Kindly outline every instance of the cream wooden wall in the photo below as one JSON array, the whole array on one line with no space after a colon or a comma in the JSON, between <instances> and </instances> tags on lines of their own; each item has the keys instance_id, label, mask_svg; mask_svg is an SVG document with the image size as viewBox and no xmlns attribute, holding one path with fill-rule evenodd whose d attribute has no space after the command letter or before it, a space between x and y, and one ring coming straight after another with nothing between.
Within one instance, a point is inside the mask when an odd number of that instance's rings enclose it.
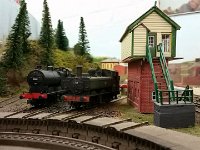
<instances>
[{"instance_id":1,"label":"cream wooden wall","mask_svg":"<svg viewBox=\"0 0 200 150\"><path fill-rule=\"evenodd\" d=\"M138 27L134 29L134 43L133 56L145 56L146 54L146 43L147 29L141 25L138 26Z\"/></svg>"},{"instance_id":2,"label":"cream wooden wall","mask_svg":"<svg viewBox=\"0 0 200 150\"><path fill-rule=\"evenodd\" d=\"M171 25L155 12L152 12L151 14L144 19L143 18L142 23L151 31L149 32L153 32L157 33L157 44L162 43L162 37L161 35L165 33L166 34L171 34L172 30L172 29ZM165 52L164 54L167 58L167 56L171 56L171 50L170 48L170 52ZM159 53L158 53L155 55L159 57Z\"/></svg>"},{"instance_id":3,"label":"cream wooden wall","mask_svg":"<svg viewBox=\"0 0 200 150\"><path fill-rule=\"evenodd\" d=\"M152 12L150 15L143 19L141 23L142 23L149 29L150 29L151 32L158 32L156 33L165 32L171 32L171 25L160 16L155 12Z\"/></svg>"},{"instance_id":4,"label":"cream wooden wall","mask_svg":"<svg viewBox=\"0 0 200 150\"><path fill-rule=\"evenodd\" d=\"M136 56L146 56L146 40L147 34L146 30L147 30L144 26L140 25L139 26L135 28L131 33L128 33L121 43L121 59L123 60L131 56L132 52L132 33L133 31L134 32L133 57ZM140 22L138 23L142 23L151 31L149 32L153 32L157 34L157 44L162 43L162 34L171 34L172 32L172 26L160 16L155 12L153 12L145 18ZM171 56L171 50L170 48L170 52L165 52L164 55L167 56ZM159 57L159 53L157 53L158 58Z\"/></svg>"},{"instance_id":5,"label":"cream wooden wall","mask_svg":"<svg viewBox=\"0 0 200 150\"><path fill-rule=\"evenodd\" d=\"M121 44L121 59L123 60L131 56L132 48L132 33L133 32L127 34L127 35L123 40Z\"/></svg>"}]
</instances>

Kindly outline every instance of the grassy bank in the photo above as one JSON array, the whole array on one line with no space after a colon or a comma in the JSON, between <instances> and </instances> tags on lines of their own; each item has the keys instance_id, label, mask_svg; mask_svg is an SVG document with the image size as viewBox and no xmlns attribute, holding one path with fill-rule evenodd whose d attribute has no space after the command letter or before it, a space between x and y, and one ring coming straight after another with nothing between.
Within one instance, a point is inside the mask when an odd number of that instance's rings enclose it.
<instances>
[{"instance_id":1,"label":"grassy bank","mask_svg":"<svg viewBox=\"0 0 200 150\"><path fill-rule=\"evenodd\" d=\"M146 121L150 122L148 123L152 125L153 125L153 119L154 115L152 114L143 114L139 113L136 109L131 106L132 105L127 104L126 100L124 100L122 101L117 103L115 107L121 112L121 118L125 119L130 118L131 118L133 122L137 122L140 123ZM194 136L199 136L200 138L200 125L197 125L197 124L193 127L185 128L175 129L171 129L173 130L189 134L196 135Z\"/></svg>"}]
</instances>

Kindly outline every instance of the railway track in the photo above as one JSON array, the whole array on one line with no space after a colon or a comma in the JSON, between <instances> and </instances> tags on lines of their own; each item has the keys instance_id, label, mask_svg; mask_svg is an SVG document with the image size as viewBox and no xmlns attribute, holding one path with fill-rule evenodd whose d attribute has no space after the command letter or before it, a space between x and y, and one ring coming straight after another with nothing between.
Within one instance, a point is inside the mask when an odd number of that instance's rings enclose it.
<instances>
[{"instance_id":1,"label":"railway track","mask_svg":"<svg viewBox=\"0 0 200 150\"><path fill-rule=\"evenodd\" d=\"M132 122L131 119L124 119L124 120L106 117L101 114L93 114L88 110L82 110L80 111L72 110L48 112L47 107L42 110L36 110L32 109L31 111L27 110L16 112L4 112L0 113L0 143L3 143L3 149L10 149L10 146L20 146L22 143L36 149L74 149L72 150L80 149L92 149L99 150L103 149L132 150L143 150L156 149L167 150L174 149L178 150L189 149L200 149L200 139L192 136L161 128L150 125L146 122L138 123ZM184 140L189 139L191 140Z\"/></svg>"},{"instance_id":2,"label":"railway track","mask_svg":"<svg viewBox=\"0 0 200 150\"><path fill-rule=\"evenodd\" d=\"M171 150L174 146L177 150L185 148L186 149L191 149L191 141L197 143L197 140L192 137L183 137L188 135L181 135L184 133L179 133L177 132L156 127L148 124L148 122L138 123L132 122L131 119L124 119L124 120L113 118L104 117L100 115L93 116L89 114L85 113L77 113L75 114L70 112L56 113L48 113L42 112L38 114L33 115L32 113L18 113L14 114L10 112L2 112L0 115L0 142L4 144L4 146L18 145L21 146L19 142L23 142L23 145L41 145L48 144L43 147L45 149L59 149L66 148L67 145L73 145L76 147L69 147L75 149L86 149L96 150L107 149L111 148L119 150L130 150L137 149L139 150L152 149ZM191 140L183 142L184 138L192 139ZM195 145L200 147L200 139L198 139L199 145ZM52 147L47 148L49 143ZM104 145L103 147L97 145L99 144ZM173 137L177 139L175 141ZM88 142L91 144L88 146ZM87 146L83 146L86 144Z\"/></svg>"},{"instance_id":3,"label":"railway track","mask_svg":"<svg viewBox=\"0 0 200 150\"><path fill-rule=\"evenodd\" d=\"M194 99L195 109L196 113L195 114L195 122L198 124L200 124L200 95L194 95Z\"/></svg>"},{"instance_id":4,"label":"railway track","mask_svg":"<svg viewBox=\"0 0 200 150\"><path fill-rule=\"evenodd\" d=\"M77 139L65 137L58 137L47 135L30 134L16 133L0 133L0 142L3 143L4 146L2 146L5 149L16 150L16 146L25 149L31 148L43 150L44 148L45 150L49 149L53 150L57 149L62 150L79 150L83 149L90 150L113 150L113 149L102 145ZM27 146L26 147L24 143L26 143ZM12 145L13 149L11 147Z\"/></svg>"},{"instance_id":5,"label":"railway track","mask_svg":"<svg viewBox=\"0 0 200 150\"><path fill-rule=\"evenodd\" d=\"M9 105L18 101L19 101L19 99L16 95L15 97L12 97L4 99L0 101L0 108L5 107L3 106Z\"/></svg>"}]
</instances>

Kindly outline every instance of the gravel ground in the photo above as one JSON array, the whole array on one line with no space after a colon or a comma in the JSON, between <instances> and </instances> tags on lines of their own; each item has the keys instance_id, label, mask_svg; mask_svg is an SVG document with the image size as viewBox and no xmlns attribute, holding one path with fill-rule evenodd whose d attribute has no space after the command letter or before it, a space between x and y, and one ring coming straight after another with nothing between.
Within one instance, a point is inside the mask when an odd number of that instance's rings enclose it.
<instances>
[{"instance_id":1,"label":"gravel ground","mask_svg":"<svg viewBox=\"0 0 200 150\"><path fill-rule=\"evenodd\" d=\"M18 99L18 96L15 97L7 100L7 101L0 103L0 112L13 112L20 111L25 109L30 108L30 104L29 106L25 100ZM15 98L16 100L16 101L10 104L6 104L13 101ZM6 98L0 98L0 101L4 100Z\"/></svg>"},{"instance_id":2,"label":"gravel ground","mask_svg":"<svg viewBox=\"0 0 200 150\"><path fill-rule=\"evenodd\" d=\"M105 104L99 107L97 107L93 109L87 110L87 113L91 115L101 115L105 117L112 117L117 118L122 116L121 112L119 111L117 106L121 104L122 103L126 103L126 99L124 99L119 101L108 104L110 105L105 105ZM0 98L0 108L0 112L14 112L21 111L32 107L24 100L18 99L16 102L6 105L6 103L1 103L1 101L5 99L6 98ZM70 107L65 103L61 102L57 102L59 103L52 105L48 110L47 108L47 112L64 111L68 109ZM13 99L10 99L6 102L9 103L8 101L13 101Z\"/></svg>"}]
</instances>

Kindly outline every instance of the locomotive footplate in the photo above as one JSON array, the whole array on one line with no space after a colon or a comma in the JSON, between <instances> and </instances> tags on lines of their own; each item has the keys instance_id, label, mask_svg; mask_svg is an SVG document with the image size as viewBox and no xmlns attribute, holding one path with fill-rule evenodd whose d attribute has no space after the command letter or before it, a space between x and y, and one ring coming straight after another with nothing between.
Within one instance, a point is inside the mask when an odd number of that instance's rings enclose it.
<instances>
[{"instance_id":1,"label":"locomotive footplate","mask_svg":"<svg viewBox=\"0 0 200 150\"><path fill-rule=\"evenodd\" d=\"M70 101L79 102L89 102L90 100L90 96L73 96L69 95L71 96L65 95L61 97L63 98L62 99L66 102Z\"/></svg>"},{"instance_id":2,"label":"locomotive footplate","mask_svg":"<svg viewBox=\"0 0 200 150\"><path fill-rule=\"evenodd\" d=\"M41 93L24 93L20 95L20 99L47 99L47 94Z\"/></svg>"}]
</instances>

